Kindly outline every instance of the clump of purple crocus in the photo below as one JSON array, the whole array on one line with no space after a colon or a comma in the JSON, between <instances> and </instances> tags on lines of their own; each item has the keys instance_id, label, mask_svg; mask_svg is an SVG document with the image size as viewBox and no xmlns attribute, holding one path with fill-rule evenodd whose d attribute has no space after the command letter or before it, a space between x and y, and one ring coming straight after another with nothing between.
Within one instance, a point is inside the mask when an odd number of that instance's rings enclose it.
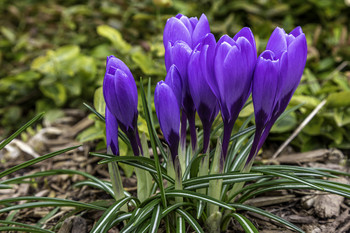
<instances>
[{"instance_id":1,"label":"clump of purple crocus","mask_svg":"<svg viewBox=\"0 0 350 233\"><path fill-rule=\"evenodd\" d=\"M305 66L307 55L307 44L305 35L302 31L301 27L297 27L288 34L281 28L276 27L269 40L265 51L259 57L255 69L252 90L252 97L253 101L256 125L256 130L253 144L247 162L248 163L252 160L264 143L273 125L278 118L285 110L300 81Z\"/></svg>"},{"instance_id":2,"label":"clump of purple crocus","mask_svg":"<svg viewBox=\"0 0 350 233\"><path fill-rule=\"evenodd\" d=\"M163 39L165 50L165 64L167 72L165 79L157 84L154 97L156 112L165 140L169 146L173 162L178 154L179 141L184 146L186 137L186 122L189 121L192 145L192 150L196 149L195 113L197 112L203 124L203 144L202 153L208 152L211 126L220 109L224 125L222 148L221 165L225 161L232 130L240 112L251 93L253 101L256 125L256 131L252 147L247 162L252 160L266 139L274 123L286 108L300 81L306 61L307 51L306 37L299 26L287 35L282 28L276 28L269 40L265 50L257 59L257 53L254 36L249 28L243 28L232 38L227 35L222 36L217 43L211 32L208 21L204 13L200 19L190 18L180 14L175 17L170 18L167 22L164 30ZM103 91L106 104L106 119L107 145L114 154L118 154L117 130L118 126L129 137L135 156L140 154L140 142L137 127L137 103L138 99L136 84L128 67L120 60L110 55L107 59L106 72L103 87Z\"/></svg>"}]
</instances>

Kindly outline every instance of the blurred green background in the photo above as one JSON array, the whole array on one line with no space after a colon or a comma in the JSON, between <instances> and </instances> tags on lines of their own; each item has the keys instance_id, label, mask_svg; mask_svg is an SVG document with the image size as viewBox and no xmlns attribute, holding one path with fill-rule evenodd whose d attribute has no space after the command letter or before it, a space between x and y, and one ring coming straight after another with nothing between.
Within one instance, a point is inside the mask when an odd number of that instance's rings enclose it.
<instances>
[{"instance_id":1,"label":"blurred green background","mask_svg":"<svg viewBox=\"0 0 350 233\"><path fill-rule=\"evenodd\" d=\"M293 0L288 1L268 0L204 0L182 1L161 0L135 1L117 0L113 1L101 0L46 0L23 0L19 1L1 0L0 8L0 139L39 112L46 111L45 119L49 121L62 116L62 108L83 108L83 102L92 103L101 110L101 90L106 56L113 54L123 60L130 68L136 80L140 77L151 78L153 84L165 77L164 52L162 41L162 33L166 19L179 13L199 17L203 12L207 15L213 32L217 39L225 33L232 36L245 26L251 27L257 43L258 53L263 51L270 35L276 26L282 27L288 32L298 25L302 26L308 42L308 59L302 81L291 102L291 106L304 103L303 107L289 116L273 129L268 141L284 141L291 133L323 99L327 99L327 104L296 138L293 143L301 152L317 148L334 147L342 149L350 149L350 38L349 33L350 0ZM80 141L103 138L103 125L97 123L80 137ZM242 113L243 118L252 112L251 106Z\"/></svg>"}]
</instances>

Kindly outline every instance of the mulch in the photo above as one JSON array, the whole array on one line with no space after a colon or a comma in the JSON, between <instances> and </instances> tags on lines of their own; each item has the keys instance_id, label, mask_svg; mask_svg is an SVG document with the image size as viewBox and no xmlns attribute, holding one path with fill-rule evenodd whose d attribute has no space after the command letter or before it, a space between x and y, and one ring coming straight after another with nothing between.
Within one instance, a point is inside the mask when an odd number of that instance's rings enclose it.
<instances>
[{"instance_id":1,"label":"mulch","mask_svg":"<svg viewBox=\"0 0 350 233\"><path fill-rule=\"evenodd\" d=\"M279 216L302 228L306 233L317 233L350 232L350 200L334 194L329 194L318 191L308 190L282 190L270 192L264 195L248 200L245 204L256 206ZM52 123L42 122L43 127L25 140L16 139L0 152L0 172L37 156L80 144L76 139L77 134L95 123L81 110L67 109L64 117ZM79 175L56 175L37 178L31 182L13 185L13 189L0 189L0 200L12 197L29 196L64 198L88 203L98 201L113 202L112 197L102 191L85 186L77 187L73 185L77 182L82 181L86 178ZM77 212L73 207L43 207L39 208L21 210L15 213L13 221L31 224L35 224L39 221L43 221L43 227L47 229L54 227L55 231L61 233L83 233L89 231L102 214L102 211L89 211ZM89 151L95 151L96 143L88 142L74 150L23 169L2 179L32 174L41 171L46 171L54 169L69 169L83 171L102 179L109 180L107 166L98 164L99 158L89 155ZM324 149L303 153L295 153L288 147L276 160L270 160L273 151L267 149L264 153L264 158L259 158L263 163L280 164L289 164L310 167L323 167L350 172L345 165L346 157L340 150L328 150ZM278 223L257 214L248 212L244 213L262 233L292 232ZM133 194L136 194L136 180L134 176L129 178L123 177L124 187ZM232 221L227 232L244 232L237 222ZM349 184L350 180L344 177L335 179L335 181ZM5 220L8 214L0 214L0 220ZM115 227L108 232L119 232L119 228ZM49 214L49 219L42 219ZM189 232L193 231L189 227Z\"/></svg>"}]
</instances>

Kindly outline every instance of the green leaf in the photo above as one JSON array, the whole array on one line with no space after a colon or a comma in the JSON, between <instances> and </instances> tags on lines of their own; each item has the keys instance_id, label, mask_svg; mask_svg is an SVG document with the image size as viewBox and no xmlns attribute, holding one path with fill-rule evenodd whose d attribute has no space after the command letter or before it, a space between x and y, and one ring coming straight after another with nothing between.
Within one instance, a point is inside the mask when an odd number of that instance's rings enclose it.
<instances>
[{"instance_id":1,"label":"green leaf","mask_svg":"<svg viewBox=\"0 0 350 233\"><path fill-rule=\"evenodd\" d=\"M93 126L92 126L87 129L86 129L82 132L78 134L77 138L81 143L89 141L91 141L99 139L104 139L105 137L105 133L104 128L96 127L95 125Z\"/></svg>"},{"instance_id":2,"label":"green leaf","mask_svg":"<svg viewBox=\"0 0 350 233\"><path fill-rule=\"evenodd\" d=\"M99 219L90 232L93 233L107 232L108 230L108 223L112 222L114 220L118 213L118 210L126 203L130 200L134 198L132 197L126 197L116 202L104 212L102 216Z\"/></svg>"},{"instance_id":3,"label":"green leaf","mask_svg":"<svg viewBox=\"0 0 350 233\"><path fill-rule=\"evenodd\" d=\"M42 93L47 97L53 100L57 106L61 106L65 104L67 99L67 95L65 86L62 83L58 82L54 82L56 83L44 84L40 85L39 87Z\"/></svg>"},{"instance_id":4,"label":"green leaf","mask_svg":"<svg viewBox=\"0 0 350 233\"><path fill-rule=\"evenodd\" d=\"M157 233L160 223L161 219L161 214L162 208L160 204L158 204L155 210L152 215L151 221L152 223L152 227L149 232L152 233Z\"/></svg>"},{"instance_id":5,"label":"green leaf","mask_svg":"<svg viewBox=\"0 0 350 233\"><path fill-rule=\"evenodd\" d=\"M46 54L46 55L38 57L39 58L34 59L31 65L31 69L34 70L41 72L39 73L47 74L56 75L58 71L66 72L67 67L60 67L65 61L68 65L70 63L67 63L71 61L75 58L80 54L80 50L79 46L73 45L68 45L60 48L55 51L49 50Z\"/></svg>"},{"instance_id":6,"label":"green leaf","mask_svg":"<svg viewBox=\"0 0 350 233\"><path fill-rule=\"evenodd\" d=\"M97 32L99 35L104 37L110 40L113 45L115 46L116 50L123 54L125 54L129 52L132 46L125 41L122 37L122 35L118 30L107 25L101 25L97 27Z\"/></svg>"},{"instance_id":7,"label":"green leaf","mask_svg":"<svg viewBox=\"0 0 350 233\"><path fill-rule=\"evenodd\" d=\"M165 66L161 66L157 63L155 63L151 56L149 54L145 54L145 53L141 51L137 51L133 53L132 53L131 57L134 63L138 65L141 69L144 74L147 75L153 75L164 76L166 75L166 71L164 67Z\"/></svg>"},{"instance_id":8,"label":"green leaf","mask_svg":"<svg viewBox=\"0 0 350 233\"><path fill-rule=\"evenodd\" d=\"M309 109L314 109L320 102L320 100L315 97L302 95L294 95L291 100L290 103L290 105L295 105L304 104L303 106Z\"/></svg>"},{"instance_id":9,"label":"green leaf","mask_svg":"<svg viewBox=\"0 0 350 233\"><path fill-rule=\"evenodd\" d=\"M50 232L50 233L53 231L47 231L35 229L28 227L15 227L11 226L7 227L1 227L0 225L0 232L22 232L39 233L43 233Z\"/></svg>"},{"instance_id":10,"label":"green leaf","mask_svg":"<svg viewBox=\"0 0 350 233\"><path fill-rule=\"evenodd\" d=\"M264 170L260 170L261 172L265 174L271 175L279 177L281 177L293 180L294 181L307 185L315 189L323 191L325 190L321 187L313 184L314 183L309 182L306 180L302 178L298 177L294 175L288 174L281 172L270 171ZM258 171L259 171L259 169L254 169Z\"/></svg>"},{"instance_id":11,"label":"green leaf","mask_svg":"<svg viewBox=\"0 0 350 233\"><path fill-rule=\"evenodd\" d=\"M13 225L23 227L30 229L32 229L33 232L48 233L52 233L54 232L49 230L43 229L42 229L39 227L27 224L11 221L0 220L0 224Z\"/></svg>"},{"instance_id":12,"label":"green leaf","mask_svg":"<svg viewBox=\"0 0 350 233\"><path fill-rule=\"evenodd\" d=\"M282 133L290 131L296 127L297 123L296 114L293 112L291 112L280 120L280 121L275 123L272 128L270 132L275 133Z\"/></svg>"},{"instance_id":13,"label":"green leaf","mask_svg":"<svg viewBox=\"0 0 350 233\"><path fill-rule=\"evenodd\" d=\"M179 209L176 209L176 212L182 216L192 227L195 231L196 232L200 233L204 233L204 231L201 227L199 223L187 212L183 210Z\"/></svg>"},{"instance_id":14,"label":"green leaf","mask_svg":"<svg viewBox=\"0 0 350 233\"><path fill-rule=\"evenodd\" d=\"M98 87L100 88L97 88L94 94L94 105L95 109L99 114L104 115L105 115L105 112L106 104L104 100L103 92L103 88L102 87Z\"/></svg>"},{"instance_id":15,"label":"green leaf","mask_svg":"<svg viewBox=\"0 0 350 233\"><path fill-rule=\"evenodd\" d=\"M170 190L165 193L166 196L174 197L181 196L179 197L191 198L204 201L205 202L216 205L223 208L230 210L234 210L233 208L226 203L222 201L209 197L209 196L194 192L185 190Z\"/></svg>"},{"instance_id":16,"label":"green leaf","mask_svg":"<svg viewBox=\"0 0 350 233\"><path fill-rule=\"evenodd\" d=\"M7 27L1 26L0 29L0 31L5 38L12 43L14 43L16 39L16 36L12 29Z\"/></svg>"},{"instance_id":17,"label":"green leaf","mask_svg":"<svg viewBox=\"0 0 350 233\"><path fill-rule=\"evenodd\" d=\"M1 178L12 173L29 166L40 162L50 158L66 152L77 148L81 146L80 145L78 146L70 147L65 149L50 153L42 156L25 162L21 164L15 166L0 173L0 178Z\"/></svg>"},{"instance_id":18,"label":"green leaf","mask_svg":"<svg viewBox=\"0 0 350 233\"><path fill-rule=\"evenodd\" d=\"M10 212L10 211L19 209L30 208L42 207L51 206L70 206L78 208L88 209L105 210L105 208L95 205L80 202L76 201L63 199L56 198L40 197L42 198L36 197L22 197L18 198L12 198L4 199L0 201L1 204L6 203L14 202L24 200L39 200L39 202L32 202L21 204L11 206L0 209L0 213Z\"/></svg>"},{"instance_id":19,"label":"green leaf","mask_svg":"<svg viewBox=\"0 0 350 233\"><path fill-rule=\"evenodd\" d=\"M350 105L350 100L349 95L350 97L350 91L341 91L343 92L332 93L328 96L326 106L329 107L335 107L333 108L342 107L349 107Z\"/></svg>"},{"instance_id":20,"label":"green leaf","mask_svg":"<svg viewBox=\"0 0 350 233\"><path fill-rule=\"evenodd\" d=\"M258 231L252 223L244 216L240 214L236 213L232 213L232 217L234 217L239 223L243 228L246 233L258 233Z\"/></svg>"}]
</instances>

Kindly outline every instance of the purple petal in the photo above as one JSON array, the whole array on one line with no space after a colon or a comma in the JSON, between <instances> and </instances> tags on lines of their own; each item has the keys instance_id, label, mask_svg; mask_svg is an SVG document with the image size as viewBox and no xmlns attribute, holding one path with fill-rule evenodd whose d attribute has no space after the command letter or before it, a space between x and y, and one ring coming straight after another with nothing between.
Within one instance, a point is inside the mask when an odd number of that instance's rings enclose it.
<instances>
[{"instance_id":1,"label":"purple petal","mask_svg":"<svg viewBox=\"0 0 350 233\"><path fill-rule=\"evenodd\" d=\"M203 73L207 71L201 68L201 60L200 62L201 51L195 50L192 54L189 61L188 70L188 83L191 95L199 116L203 123L209 121L214 111L216 110L217 102L216 96L213 94L210 88L205 79L205 74Z\"/></svg>"},{"instance_id":2,"label":"purple petal","mask_svg":"<svg viewBox=\"0 0 350 233\"><path fill-rule=\"evenodd\" d=\"M132 74L128 67L126 66L124 62L112 55L107 57L106 72L107 73L113 76L114 76L116 70L118 69L122 70L130 77L132 77Z\"/></svg>"},{"instance_id":3,"label":"purple petal","mask_svg":"<svg viewBox=\"0 0 350 233\"><path fill-rule=\"evenodd\" d=\"M235 45L231 46L226 42L224 42L217 48L215 60L215 75L218 86L218 90L220 94L220 98L219 99L223 116L227 120L231 119L233 120L237 115L250 93L252 77L254 67L256 59L255 54L256 54L253 47L247 39L243 37L239 37Z\"/></svg>"},{"instance_id":4,"label":"purple petal","mask_svg":"<svg viewBox=\"0 0 350 233\"><path fill-rule=\"evenodd\" d=\"M107 107L117 119L121 127L125 127L125 130L135 129L135 117L137 117L137 106L138 102L137 89L136 84L133 78L128 76L123 70L117 69L114 76L108 75L105 76L103 87L103 91Z\"/></svg>"},{"instance_id":5,"label":"purple petal","mask_svg":"<svg viewBox=\"0 0 350 233\"><path fill-rule=\"evenodd\" d=\"M252 88L252 96L256 121L257 128L263 128L269 118L272 114L274 109L276 96L277 92L279 75L279 60L273 60L274 55L272 51L264 51L258 59L255 69Z\"/></svg>"},{"instance_id":6,"label":"purple petal","mask_svg":"<svg viewBox=\"0 0 350 233\"><path fill-rule=\"evenodd\" d=\"M178 40L181 40L191 45L192 41L191 35L192 31L192 29L190 32L187 26L179 19L174 17L173 17L169 19L168 20L165 26L163 34L163 43L165 48L167 48L167 46L170 41L174 42Z\"/></svg>"},{"instance_id":7,"label":"purple petal","mask_svg":"<svg viewBox=\"0 0 350 233\"><path fill-rule=\"evenodd\" d=\"M247 39L253 47L253 50L256 51L256 45L255 41L254 36L250 28L246 27L242 28L233 38L233 40L237 41L239 37L243 37Z\"/></svg>"},{"instance_id":8,"label":"purple petal","mask_svg":"<svg viewBox=\"0 0 350 233\"><path fill-rule=\"evenodd\" d=\"M299 26L295 28L289 33L289 35L293 35L295 37L300 36L298 35L303 34L302 28Z\"/></svg>"},{"instance_id":9,"label":"purple petal","mask_svg":"<svg viewBox=\"0 0 350 233\"><path fill-rule=\"evenodd\" d=\"M274 53L277 58L280 58L283 52L287 50L287 45L286 34L284 30L284 29L277 27L273 32L270 37L266 47L266 50L270 50Z\"/></svg>"},{"instance_id":10,"label":"purple petal","mask_svg":"<svg viewBox=\"0 0 350 233\"><path fill-rule=\"evenodd\" d=\"M209 23L207 18L203 13L199 20L194 29L192 36L192 47L195 47L200 40L207 34L210 33L210 28Z\"/></svg>"},{"instance_id":11,"label":"purple petal","mask_svg":"<svg viewBox=\"0 0 350 233\"><path fill-rule=\"evenodd\" d=\"M198 23L198 18L196 17L192 17L189 19L192 27L194 29Z\"/></svg>"},{"instance_id":12,"label":"purple petal","mask_svg":"<svg viewBox=\"0 0 350 233\"><path fill-rule=\"evenodd\" d=\"M119 155L118 136L118 124L116 119L112 113L108 110L108 107L106 107L105 109L105 113L106 131L106 138L107 150L109 147L114 155Z\"/></svg>"},{"instance_id":13,"label":"purple petal","mask_svg":"<svg viewBox=\"0 0 350 233\"><path fill-rule=\"evenodd\" d=\"M190 20L187 16L182 16L179 20L183 23L188 30L190 34L191 36L193 32L193 28L194 29Z\"/></svg>"},{"instance_id":14,"label":"purple petal","mask_svg":"<svg viewBox=\"0 0 350 233\"><path fill-rule=\"evenodd\" d=\"M307 45L305 35L301 34L292 42L288 48L287 56L283 56L283 59L281 59L281 74L282 82L283 86L281 92L281 96L283 99L283 96L293 94L299 83L305 66L307 54Z\"/></svg>"},{"instance_id":15,"label":"purple petal","mask_svg":"<svg viewBox=\"0 0 350 233\"><path fill-rule=\"evenodd\" d=\"M167 72L174 63L178 69L181 76L182 82L183 96L183 100L182 98L183 102L189 94L189 91L187 83L187 74L188 60L192 52L192 50L188 45L188 44L182 41L178 41L173 44L169 43L168 48L165 52L165 63L167 70Z\"/></svg>"},{"instance_id":16,"label":"purple petal","mask_svg":"<svg viewBox=\"0 0 350 233\"><path fill-rule=\"evenodd\" d=\"M173 64L170 68L167 74L165 79L165 83L172 89L177 99L178 105L181 106L182 106L182 98L183 94L182 89L182 81L181 76L176 66L176 65Z\"/></svg>"}]
</instances>

